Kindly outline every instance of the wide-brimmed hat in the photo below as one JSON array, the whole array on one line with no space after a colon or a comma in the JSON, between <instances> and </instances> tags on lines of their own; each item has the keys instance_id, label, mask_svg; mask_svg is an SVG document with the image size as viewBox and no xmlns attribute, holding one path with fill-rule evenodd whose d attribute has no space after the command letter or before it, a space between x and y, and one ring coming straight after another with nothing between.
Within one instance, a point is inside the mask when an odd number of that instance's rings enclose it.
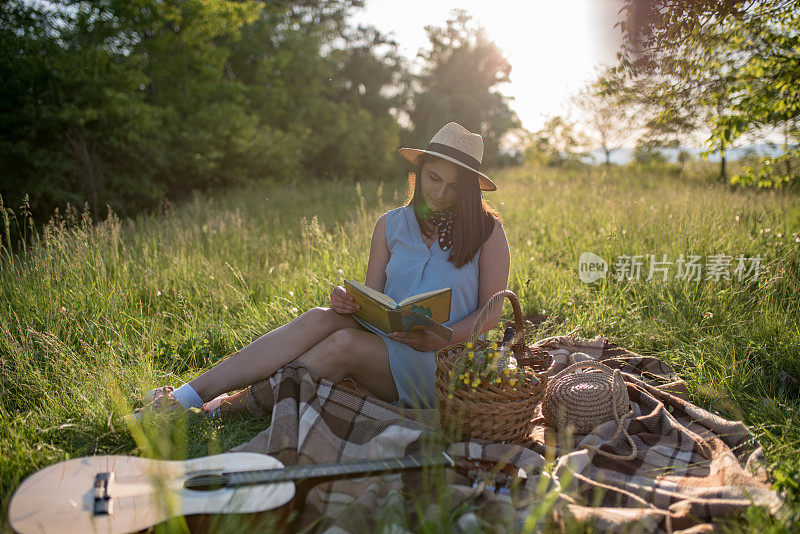
<instances>
[{"instance_id":1,"label":"wide-brimmed hat","mask_svg":"<svg viewBox=\"0 0 800 534\"><path fill-rule=\"evenodd\" d=\"M430 154L448 161L467 169L477 176L481 190L488 191L493 191L497 189L496 185L484 174L479 171L483 156L484 144L480 134L470 132L458 123L450 122L440 129L433 137L425 149L407 148L400 148L398 153L415 165L422 154Z\"/></svg>"}]
</instances>

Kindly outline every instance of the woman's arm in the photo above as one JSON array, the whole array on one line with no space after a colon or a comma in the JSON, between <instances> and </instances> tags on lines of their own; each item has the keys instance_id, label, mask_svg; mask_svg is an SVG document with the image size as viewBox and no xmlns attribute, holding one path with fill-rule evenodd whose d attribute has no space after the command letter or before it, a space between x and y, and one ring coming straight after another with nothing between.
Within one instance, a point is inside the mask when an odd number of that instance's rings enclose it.
<instances>
[{"instance_id":1,"label":"woman's arm","mask_svg":"<svg viewBox=\"0 0 800 534\"><path fill-rule=\"evenodd\" d=\"M492 233L482 247L479 262L479 276L478 307L476 311L450 326L453 330L451 340L447 341L429 330L420 330L390 334L391 338L406 343L416 350L423 351L437 350L447 345L461 343L468 339L475 322L483 307L493 295L507 287L510 265L510 254L504 229L499 221L495 221L495 226ZM503 310L498 306L494 312L489 316L480 333L490 330L498 324Z\"/></svg>"},{"instance_id":2,"label":"woman's arm","mask_svg":"<svg viewBox=\"0 0 800 534\"><path fill-rule=\"evenodd\" d=\"M390 256L385 234L385 213L377 221L372 235L369 258L365 280L365 285L383 293L385 287L386 279L385 270L389 260Z\"/></svg>"},{"instance_id":3,"label":"woman's arm","mask_svg":"<svg viewBox=\"0 0 800 534\"><path fill-rule=\"evenodd\" d=\"M493 295L507 288L510 266L510 254L507 239L502 225L499 221L495 221L495 226L491 235L482 246L479 262L479 283L478 306L476 311L451 326L454 331L449 344L461 343L468 339L477 318L484 306ZM497 306L493 313L489 315L483 327L479 333L483 333L496 327L502 315L502 306Z\"/></svg>"}]
</instances>

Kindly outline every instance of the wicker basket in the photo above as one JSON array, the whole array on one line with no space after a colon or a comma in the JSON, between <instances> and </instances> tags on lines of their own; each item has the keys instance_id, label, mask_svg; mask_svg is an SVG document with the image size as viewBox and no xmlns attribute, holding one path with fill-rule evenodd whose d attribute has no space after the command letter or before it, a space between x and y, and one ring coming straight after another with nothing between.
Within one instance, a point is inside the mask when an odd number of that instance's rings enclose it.
<instances>
[{"instance_id":1,"label":"wicker basket","mask_svg":"<svg viewBox=\"0 0 800 534\"><path fill-rule=\"evenodd\" d=\"M533 428L532 421L535 408L542 398L547 382L547 375L553 359L544 349L527 347L524 342L524 321L517 297L511 290L504 290L494 295L486 304L477 318L469 339L479 349L489 348L490 342L477 339L489 315L495 306L502 303L507 296L513 307L517 341L510 347L520 367L530 367L535 373L539 383L527 380L523 384L513 387L503 384L482 383L475 391L459 389L450 392L450 372L455 361L463 355L464 344L456 344L443 348L436 353L436 391L442 428L455 439L479 438L493 441L522 442L528 437Z\"/></svg>"}]
</instances>

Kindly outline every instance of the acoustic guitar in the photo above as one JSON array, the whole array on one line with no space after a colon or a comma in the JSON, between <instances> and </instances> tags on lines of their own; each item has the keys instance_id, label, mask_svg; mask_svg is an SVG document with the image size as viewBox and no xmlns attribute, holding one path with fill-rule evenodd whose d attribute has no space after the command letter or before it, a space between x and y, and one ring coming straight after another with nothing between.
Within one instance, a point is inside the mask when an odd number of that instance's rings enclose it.
<instances>
[{"instance_id":1,"label":"acoustic guitar","mask_svg":"<svg viewBox=\"0 0 800 534\"><path fill-rule=\"evenodd\" d=\"M470 477L479 471L476 461L454 460L445 453L435 456L413 455L394 459L363 461L324 465L301 465L285 467L280 461L270 456L254 453L226 453L183 461L164 461L119 455L76 458L44 468L25 479L11 498L8 516L12 529L20 534L37 533L101 533L106 534L136 532L166 521L172 517L205 514L253 513L280 508L292 501L295 508L302 510L307 492L313 485L337 478L352 478L433 467L452 467ZM511 479L500 472L501 479L490 482L499 487Z\"/></svg>"}]
</instances>

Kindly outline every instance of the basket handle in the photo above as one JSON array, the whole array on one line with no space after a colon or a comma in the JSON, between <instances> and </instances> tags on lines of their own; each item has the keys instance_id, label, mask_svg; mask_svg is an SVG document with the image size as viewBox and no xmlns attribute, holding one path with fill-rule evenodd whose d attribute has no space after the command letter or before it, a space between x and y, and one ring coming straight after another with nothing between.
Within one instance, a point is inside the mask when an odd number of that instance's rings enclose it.
<instances>
[{"instance_id":1,"label":"basket handle","mask_svg":"<svg viewBox=\"0 0 800 534\"><path fill-rule=\"evenodd\" d=\"M518 299L513 291L507 289L498 292L488 300L477 317L471 333L469 337L470 342L475 343L483 328L490 314L498 304L502 305L503 300L507 297L511 302L514 314L515 326L515 337L509 345L513 345L520 336L524 335L524 320Z\"/></svg>"}]
</instances>

